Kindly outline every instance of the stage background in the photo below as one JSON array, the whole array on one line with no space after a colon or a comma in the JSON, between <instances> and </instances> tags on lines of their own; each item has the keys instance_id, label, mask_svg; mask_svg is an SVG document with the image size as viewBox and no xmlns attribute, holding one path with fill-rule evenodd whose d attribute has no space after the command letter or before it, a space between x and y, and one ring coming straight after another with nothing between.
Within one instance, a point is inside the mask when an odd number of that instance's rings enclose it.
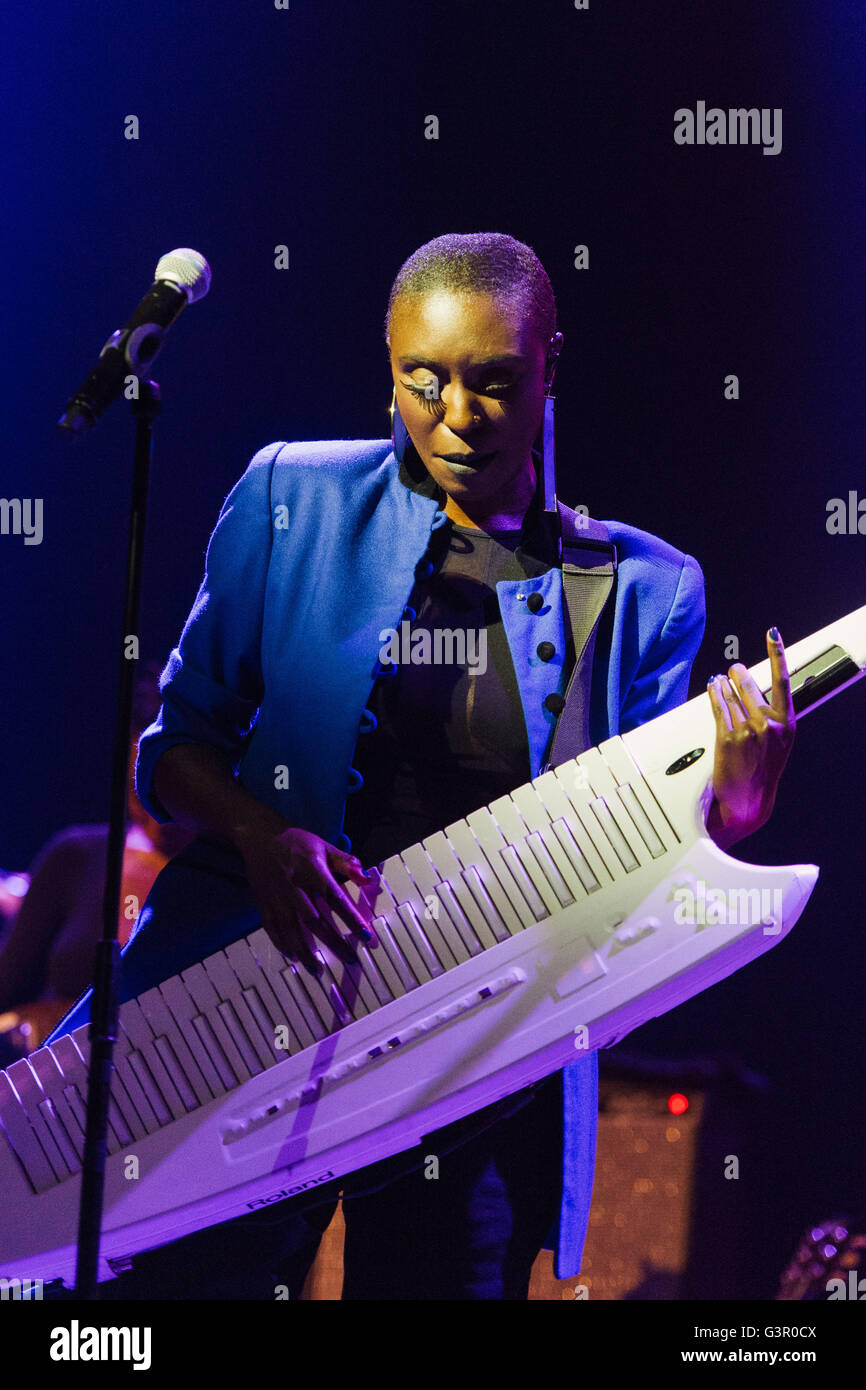
<instances>
[{"instance_id":1,"label":"stage background","mask_svg":"<svg viewBox=\"0 0 866 1390\"><path fill-rule=\"evenodd\" d=\"M105 820L133 426L126 405L116 405L84 443L57 436L54 423L105 341L149 287L158 256L179 245L200 249L214 270L211 294L181 317L154 369L166 401L156 438L143 599L143 655L165 660L198 588L206 542L223 499L253 453L271 440L386 436L391 385L381 326L389 287L402 260L421 243L446 231L505 230L534 246L554 281L565 345L557 376L559 491L564 502L650 530L697 557L707 578L708 622L691 693L729 664L724 643L733 634L748 665L765 656L763 631L774 622L789 643L866 601L866 536L827 534L827 501L866 487L863 468L863 14L854 0L592 4L588 10L535 0L501 6L290 3L120 6L50 1L8 17L3 50L5 377L2 495L45 499L42 545L0 535L2 765L0 769L0 866L23 870L46 837L65 824ZM815 861L823 871L807 913L789 940L746 971L628 1039L649 1054L727 1053L773 1080L762 1111L764 1141L739 1181L755 1238L749 1297L770 1294L800 1228L836 1202L863 1208L862 1093L864 692L860 687L803 722L772 823L734 853L761 863ZM675 145L674 111L706 105L783 108L783 150ZM724 399L725 374L739 375L740 400ZM574 269L574 247L589 247L589 270ZM140 139L123 138L128 115L140 119ZM279 244L289 246L290 269L274 269ZM439 140L424 137L429 114L439 117Z\"/></svg>"}]
</instances>

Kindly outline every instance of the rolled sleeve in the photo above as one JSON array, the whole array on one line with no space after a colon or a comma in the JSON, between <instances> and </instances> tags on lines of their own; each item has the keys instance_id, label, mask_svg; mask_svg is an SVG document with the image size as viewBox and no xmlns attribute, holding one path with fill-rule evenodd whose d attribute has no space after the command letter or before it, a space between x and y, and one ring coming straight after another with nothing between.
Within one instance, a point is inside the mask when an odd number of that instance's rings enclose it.
<instances>
[{"instance_id":1,"label":"rolled sleeve","mask_svg":"<svg viewBox=\"0 0 866 1390\"><path fill-rule=\"evenodd\" d=\"M276 442L259 451L224 502L206 551L205 575L178 642L160 678L161 707L156 719L140 736L135 773L137 794L145 809L161 824L172 819L153 792L153 774L157 761L168 748L185 743L206 744L225 752L236 765L254 723L263 693L260 652L265 586L271 552L273 530L270 506L272 466L284 443Z\"/></svg>"},{"instance_id":2,"label":"rolled sleeve","mask_svg":"<svg viewBox=\"0 0 866 1390\"><path fill-rule=\"evenodd\" d=\"M683 703L688 696L691 669L703 638L706 619L705 584L703 573L697 561L691 555L684 555L678 583L670 609L658 637L649 650L628 690L620 718L620 733L625 733Z\"/></svg>"}]
</instances>

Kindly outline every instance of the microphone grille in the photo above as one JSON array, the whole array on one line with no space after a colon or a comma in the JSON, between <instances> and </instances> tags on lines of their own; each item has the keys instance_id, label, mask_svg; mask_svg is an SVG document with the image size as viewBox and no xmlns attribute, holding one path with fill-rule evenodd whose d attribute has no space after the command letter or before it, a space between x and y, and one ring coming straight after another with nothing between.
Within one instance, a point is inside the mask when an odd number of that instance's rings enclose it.
<instances>
[{"instance_id":1,"label":"microphone grille","mask_svg":"<svg viewBox=\"0 0 866 1390\"><path fill-rule=\"evenodd\" d=\"M187 303L193 303L202 298L208 293L211 281L211 270L206 260L197 251L187 248L179 248L162 256L157 264L154 279L173 282L186 291Z\"/></svg>"}]
</instances>

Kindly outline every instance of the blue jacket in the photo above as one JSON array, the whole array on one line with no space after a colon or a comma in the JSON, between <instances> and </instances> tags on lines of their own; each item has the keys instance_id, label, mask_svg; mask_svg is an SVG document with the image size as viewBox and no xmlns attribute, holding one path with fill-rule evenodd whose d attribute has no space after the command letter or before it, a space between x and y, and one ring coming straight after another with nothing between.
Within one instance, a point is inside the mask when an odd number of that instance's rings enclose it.
<instances>
[{"instance_id":1,"label":"blue jacket","mask_svg":"<svg viewBox=\"0 0 866 1390\"><path fill-rule=\"evenodd\" d=\"M139 798L158 821L170 819L152 789L154 765L168 747L189 741L209 744L230 753L245 789L287 818L345 849L350 845L342 829L352 758L375 676L382 629L399 627L411 589L426 569L431 532L445 520L432 489L413 486L386 440L272 443L257 453L225 502L208 546L205 579L161 681L163 709L140 740L136 775ZM703 576L696 561L656 537L618 522L606 522L619 559L609 644L598 642L593 669L590 732L594 745L684 702L705 619ZM555 566L537 578L497 582L499 605L523 705L533 778L543 766L556 719L543 702L552 689L564 695L566 639L561 570ZM225 879L213 909L223 917L219 932L209 934L201 879L189 883L188 907L181 912L164 890L172 865L158 879L124 953L121 1002L254 928L240 898L234 924L227 928L225 911L233 890ZM591 1198L597 1120L597 1052L565 1068L562 1204L556 1246L556 1277L573 1277L579 1270ZM68 1032L86 1018L87 995L57 1031ZM546 600L536 615L527 607L524 595L538 589ZM536 654L539 641L552 641L557 656L545 663Z\"/></svg>"}]
</instances>

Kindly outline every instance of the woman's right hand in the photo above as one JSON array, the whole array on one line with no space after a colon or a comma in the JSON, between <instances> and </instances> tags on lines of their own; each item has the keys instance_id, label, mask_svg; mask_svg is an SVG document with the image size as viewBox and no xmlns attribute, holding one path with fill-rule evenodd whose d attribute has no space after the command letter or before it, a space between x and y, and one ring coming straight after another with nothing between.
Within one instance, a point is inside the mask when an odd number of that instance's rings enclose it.
<instances>
[{"instance_id":1,"label":"woman's right hand","mask_svg":"<svg viewBox=\"0 0 866 1390\"><path fill-rule=\"evenodd\" d=\"M321 974L321 966L314 955L315 937L329 947L345 964L358 964L358 957L352 945L316 907L317 899L323 899L327 907L346 921L350 934L370 945L377 944L371 925L373 914L369 901L362 895L357 905L337 879L350 879L361 887L372 883L356 858L310 831L295 826L274 830L259 827L236 836L234 841L242 854L250 887L261 915L262 926L277 949L300 962L315 975Z\"/></svg>"}]
</instances>

